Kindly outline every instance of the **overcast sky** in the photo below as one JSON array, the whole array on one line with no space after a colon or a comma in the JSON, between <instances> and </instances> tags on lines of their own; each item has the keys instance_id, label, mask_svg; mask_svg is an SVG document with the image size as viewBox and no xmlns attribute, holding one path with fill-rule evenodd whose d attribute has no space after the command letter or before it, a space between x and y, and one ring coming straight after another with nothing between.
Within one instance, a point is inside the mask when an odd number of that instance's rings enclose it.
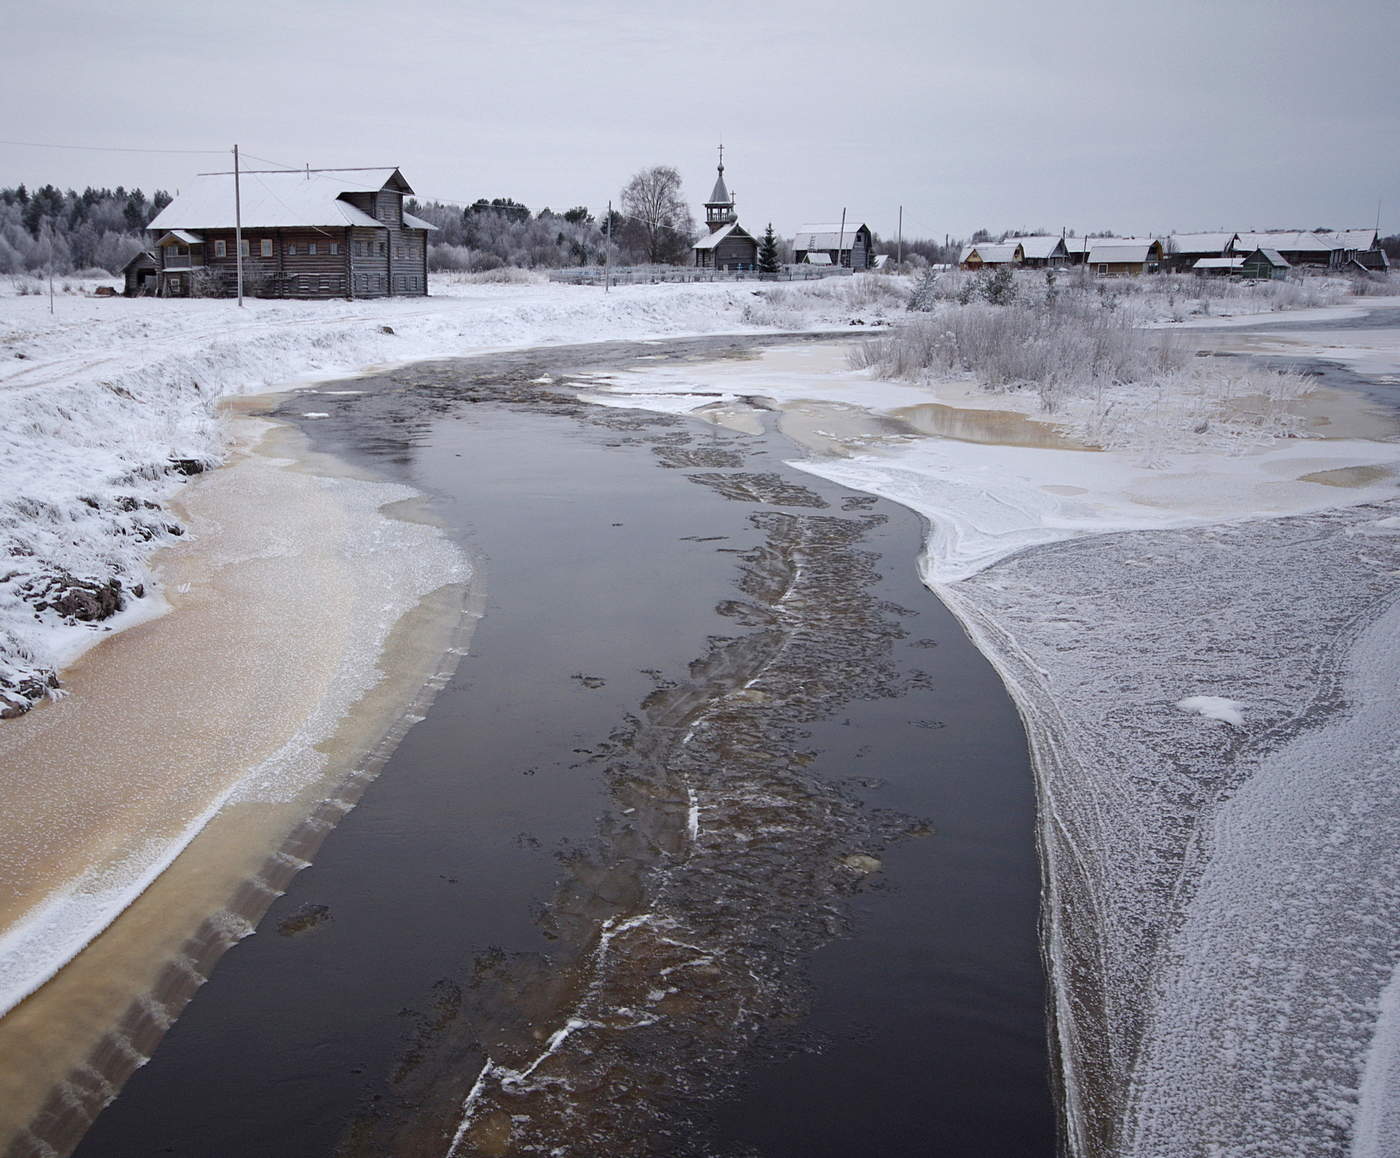
<instances>
[{"instance_id":1,"label":"overcast sky","mask_svg":"<svg viewBox=\"0 0 1400 1158\"><path fill-rule=\"evenodd\" d=\"M659 162L679 168L697 219L712 183L719 138L742 222L752 230L851 217L892 238L901 204L906 236L965 236L978 227L1134 231L1372 226L1380 199L1383 232L1400 232L1400 4L1395 0L1115 0L868 0L861 4L757 0L646 4L604 0L445 0L133 3L128 0L0 0L1 137L16 141L148 149L242 149L252 157L317 166L398 164L421 197L464 200L508 195L535 207L603 206L636 170ZM0 183L177 187L193 172L229 167L223 155L73 151L0 144Z\"/></svg>"}]
</instances>

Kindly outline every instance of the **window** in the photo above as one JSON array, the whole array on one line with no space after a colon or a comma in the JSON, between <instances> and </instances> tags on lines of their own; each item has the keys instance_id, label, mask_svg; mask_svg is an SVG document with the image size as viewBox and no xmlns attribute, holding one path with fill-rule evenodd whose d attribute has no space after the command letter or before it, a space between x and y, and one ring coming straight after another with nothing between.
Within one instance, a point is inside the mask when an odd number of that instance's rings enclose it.
<instances>
[{"instance_id":1,"label":"window","mask_svg":"<svg viewBox=\"0 0 1400 1158\"><path fill-rule=\"evenodd\" d=\"M307 245L307 253L314 256L317 252L317 243L312 242Z\"/></svg>"},{"instance_id":2,"label":"window","mask_svg":"<svg viewBox=\"0 0 1400 1158\"><path fill-rule=\"evenodd\" d=\"M173 247L174 256L179 257L188 257L190 252L188 247L177 245Z\"/></svg>"},{"instance_id":3,"label":"window","mask_svg":"<svg viewBox=\"0 0 1400 1158\"><path fill-rule=\"evenodd\" d=\"M385 256L387 255L387 243L379 241L377 249L378 255Z\"/></svg>"},{"instance_id":4,"label":"window","mask_svg":"<svg viewBox=\"0 0 1400 1158\"><path fill-rule=\"evenodd\" d=\"M227 244L225 240L217 238L214 242L214 256L217 258L225 258L227 255Z\"/></svg>"},{"instance_id":5,"label":"window","mask_svg":"<svg viewBox=\"0 0 1400 1158\"><path fill-rule=\"evenodd\" d=\"M178 295L182 294L182 279L177 276L170 278L168 282L169 292L173 295Z\"/></svg>"},{"instance_id":6,"label":"window","mask_svg":"<svg viewBox=\"0 0 1400 1158\"><path fill-rule=\"evenodd\" d=\"M261 240L260 247L260 255L265 258L271 258L273 255L273 240L266 238Z\"/></svg>"},{"instance_id":7,"label":"window","mask_svg":"<svg viewBox=\"0 0 1400 1158\"><path fill-rule=\"evenodd\" d=\"M246 257L250 256L250 244L249 240L245 239L239 243L239 255L242 257Z\"/></svg>"},{"instance_id":8,"label":"window","mask_svg":"<svg viewBox=\"0 0 1400 1158\"><path fill-rule=\"evenodd\" d=\"M400 245L401 246L396 246L395 253L396 258L400 259L404 258L404 247Z\"/></svg>"},{"instance_id":9,"label":"window","mask_svg":"<svg viewBox=\"0 0 1400 1158\"><path fill-rule=\"evenodd\" d=\"M366 256L365 247L365 243L362 241L357 241L354 243L355 247L355 256Z\"/></svg>"},{"instance_id":10,"label":"window","mask_svg":"<svg viewBox=\"0 0 1400 1158\"><path fill-rule=\"evenodd\" d=\"M340 251L339 248L339 243L335 242L331 242L329 245L329 253L333 255L338 255Z\"/></svg>"},{"instance_id":11,"label":"window","mask_svg":"<svg viewBox=\"0 0 1400 1158\"><path fill-rule=\"evenodd\" d=\"M288 243L287 248L287 253L292 256L296 255L297 250L295 243Z\"/></svg>"}]
</instances>

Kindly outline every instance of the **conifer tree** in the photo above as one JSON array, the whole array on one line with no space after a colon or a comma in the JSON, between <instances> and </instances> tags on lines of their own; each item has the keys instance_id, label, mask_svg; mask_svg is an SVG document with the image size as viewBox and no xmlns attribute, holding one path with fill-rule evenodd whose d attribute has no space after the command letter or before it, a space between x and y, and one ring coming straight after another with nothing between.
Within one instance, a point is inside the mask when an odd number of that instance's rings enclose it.
<instances>
[{"instance_id":1,"label":"conifer tree","mask_svg":"<svg viewBox=\"0 0 1400 1158\"><path fill-rule=\"evenodd\" d=\"M779 272L779 265L778 244L771 221L767 227L760 246L758 256L758 272L771 274Z\"/></svg>"}]
</instances>

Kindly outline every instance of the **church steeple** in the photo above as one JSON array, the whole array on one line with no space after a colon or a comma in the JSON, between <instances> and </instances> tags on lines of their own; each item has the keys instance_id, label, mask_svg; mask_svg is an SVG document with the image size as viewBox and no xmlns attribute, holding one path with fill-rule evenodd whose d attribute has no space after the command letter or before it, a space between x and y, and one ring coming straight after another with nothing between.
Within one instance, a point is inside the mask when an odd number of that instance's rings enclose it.
<instances>
[{"instance_id":1,"label":"church steeple","mask_svg":"<svg viewBox=\"0 0 1400 1158\"><path fill-rule=\"evenodd\" d=\"M722 142L719 146L719 159L717 179L709 200L705 203L706 215L706 223L712 233L738 220L734 207L734 198L727 188L724 180L723 147Z\"/></svg>"}]
</instances>

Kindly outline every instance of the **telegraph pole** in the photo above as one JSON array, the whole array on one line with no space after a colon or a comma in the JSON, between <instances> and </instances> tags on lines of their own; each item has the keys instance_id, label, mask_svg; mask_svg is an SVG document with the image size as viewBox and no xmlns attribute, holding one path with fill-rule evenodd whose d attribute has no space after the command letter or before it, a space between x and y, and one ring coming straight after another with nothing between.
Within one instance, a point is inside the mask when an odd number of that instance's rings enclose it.
<instances>
[{"instance_id":1,"label":"telegraph pole","mask_svg":"<svg viewBox=\"0 0 1400 1158\"><path fill-rule=\"evenodd\" d=\"M608 203L605 235L606 239L605 250L605 293L609 292L610 258L612 214L612 203L610 199Z\"/></svg>"},{"instance_id":2,"label":"telegraph pole","mask_svg":"<svg viewBox=\"0 0 1400 1158\"><path fill-rule=\"evenodd\" d=\"M898 223L897 258L897 265L902 266L902 204L899 208Z\"/></svg>"},{"instance_id":3,"label":"telegraph pole","mask_svg":"<svg viewBox=\"0 0 1400 1158\"><path fill-rule=\"evenodd\" d=\"M844 246L844 229L847 211L846 207L843 207L841 220L840 231L838 239L837 268L841 268L841 257Z\"/></svg>"},{"instance_id":4,"label":"telegraph pole","mask_svg":"<svg viewBox=\"0 0 1400 1158\"><path fill-rule=\"evenodd\" d=\"M236 143L233 147L235 207L236 280L237 278L237 303L239 308L243 308L243 265L241 215L241 193L239 167L239 148Z\"/></svg>"}]
</instances>

